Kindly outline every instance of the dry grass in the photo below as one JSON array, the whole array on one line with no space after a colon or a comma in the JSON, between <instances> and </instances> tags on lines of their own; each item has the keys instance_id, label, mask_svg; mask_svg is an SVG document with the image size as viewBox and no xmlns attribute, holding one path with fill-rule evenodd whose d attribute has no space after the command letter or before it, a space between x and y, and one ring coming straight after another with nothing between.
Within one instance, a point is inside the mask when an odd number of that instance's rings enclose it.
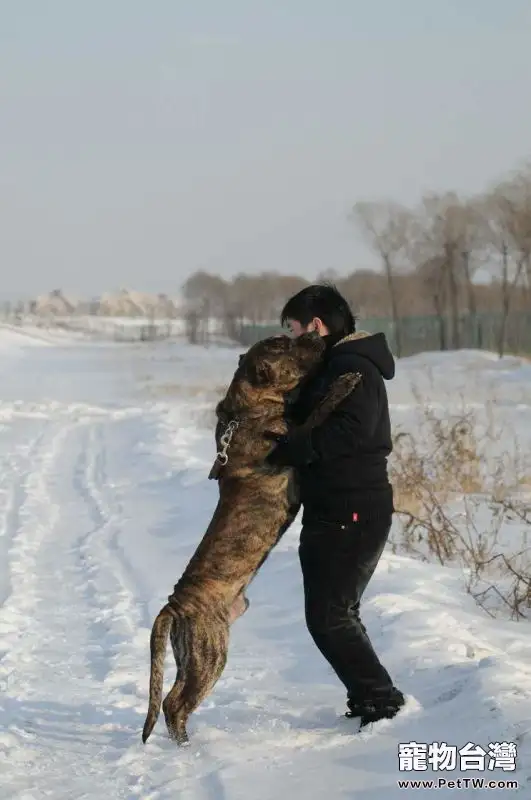
<instances>
[{"instance_id":1,"label":"dry grass","mask_svg":"<svg viewBox=\"0 0 531 800\"><path fill-rule=\"evenodd\" d=\"M394 442L394 451L390 464L397 514L400 522L399 533L392 541L393 548L426 560L436 559L440 564L460 565L464 571L466 588L482 608L492 615L503 605L515 619L526 617L531 606L531 551L527 544L531 521L531 502L527 490L531 485L531 474L516 441L507 438L507 432L495 427L493 408L486 408L485 419L480 419L477 410L467 408L465 404L459 414L451 416L443 409L437 411L417 397L420 418L413 431L398 430Z\"/></svg>"}]
</instances>

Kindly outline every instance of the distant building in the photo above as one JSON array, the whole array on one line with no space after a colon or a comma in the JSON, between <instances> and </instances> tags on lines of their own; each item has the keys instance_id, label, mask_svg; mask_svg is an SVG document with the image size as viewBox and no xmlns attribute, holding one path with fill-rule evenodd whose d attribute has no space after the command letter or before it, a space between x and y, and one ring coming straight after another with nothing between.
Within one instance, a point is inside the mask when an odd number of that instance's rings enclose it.
<instances>
[{"instance_id":1,"label":"distant building","mask_svg":"<svg viewBox=\"0 0 531 800\"><path fill-rule=\"evenodd\" d=\"M37 297L36 300L31 302L30 306L35 314L40 315L67 316L76 312L77 303L69 298L59 289L55 289L47 294Z\"/></svg>"},{"instance_id":2,"label":"distant building","mask_svg":"<svg viewBox=\"0 0 531 800\"><path fill-rule=\"evenodd\" d=\"M129 290L123 289L117 293L105 293L100 297L98 313L101 315L108 316L140 317L145 315L144 309L135 302L131 295L132 294Z\"/></svg>"}]
</instances>

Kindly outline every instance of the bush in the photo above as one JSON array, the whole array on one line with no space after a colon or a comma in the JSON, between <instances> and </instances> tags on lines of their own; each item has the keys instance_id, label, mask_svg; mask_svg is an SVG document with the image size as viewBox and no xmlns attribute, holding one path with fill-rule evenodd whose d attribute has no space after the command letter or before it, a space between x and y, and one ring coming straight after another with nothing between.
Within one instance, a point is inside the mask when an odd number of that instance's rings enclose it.
<instances>
[{"instance_id":1,"label":"bush","mask_svg":"<svg viewBox=\"0 0 531 800\"><path fill-rule=\"evenodd\" d=\"M425 560L436 559L440 564L460 566L464 571L466 588L484 610L493 616L503 605L516 620L527 616L531 603L531 554L527 542L531 517L531 502L527 491L531 483L527 466L514 437L508 448L500 450L502 441L508 442L506 433L494 424L494 406L486 408L485 419L481 419L476 409L467 409L465 402L459 414L450 416L444 409L437 410L417 396L420 415L410 430L398 429L394 438L394 451L390 461L390 473L395 492L395 505L399 522L398 533L390 540L394 551L400 550Z\"/></svg>"}]
</instances>

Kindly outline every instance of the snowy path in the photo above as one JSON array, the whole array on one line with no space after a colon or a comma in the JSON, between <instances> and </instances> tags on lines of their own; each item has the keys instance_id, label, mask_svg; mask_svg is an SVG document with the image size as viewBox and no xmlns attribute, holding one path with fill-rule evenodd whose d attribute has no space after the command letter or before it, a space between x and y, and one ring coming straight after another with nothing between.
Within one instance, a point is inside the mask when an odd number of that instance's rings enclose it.
<instances>
[{"instance_id":1,"label":"snowy path","mask_svg":"<svg viewBox=\"0 0 531 800\"><path fill-rule=\"evenodd\" d=\"M8 593L1 612L2 656L0 674L3 688L2 707L12 721L0 740L3 760L11 765L10 788L31 789L37 773L54 797L73 797L89 775L102 776L102 766L117 748L112 732L131 705L129 698L137 689L129 676L136 670L135 662L146 643L137 641L138 632L145 633L146 613L135 601L134 582L115 540L123 525L120 508L112 498L106 461L109 444L123 415L92 419L87 415L67 415L40 421L40 431L20 447L11 485L5 489L7 501L4 513L4 546L8 569ZM65 785L65 768L74 754L77 774L73 783ZM111 775L100 789L112 797L117 784ZM16 424L25 429L29 422L22 413ZM122 739L128 725L120 725ZM97 723L98 736L90 735Z\"/></svg>"},{"instance_id":2,"label":"snowy path","mask_svg":"<svg viewBox=\"0 0 531 800\"><path fill-rule=\"evenodd\" d=\"M215 505L215 486L204 479L214 450L210 435L190 425L190 409L182 404L160 405L126 400L120 405L113 396L94 401L105 381L92 384L90 405L78 399L69 370L62 375L58 348L39 348L37 358L28 353L8 366L18 388L42 369L56 395L0 403L0 797L4 800L136 798L143 800L270 800L275 797L389 800L404 796L429 797L432 791L398 789L398 778L458 778L459 772L399 773L397 751L398 742L443 742L461 747L470 741L485 747L492 741L516 741L519 748L518 773L463 773L461 777L518 778L521 787L511 795L529 797L531 769L531 644L528 625L490 621L463 592L458 574L386 553L366 597L364 616L379 654L411 702L399 717L359 736L353 733L354 724L342 718L345 695L310 640L304 626L295 524L252 586L250 612L234 627L229 662L214 692L192 718L192 747L179 751L167 740L162 718L147 746L141 746L140 733L147 705L149 632L153 619L192 552ZM94 350L80 348L76 358L93 378ZM459 797L478 797L477 789L461 789ZM173 677L173 663L168 652L168 683ZM454 790L440 790L437 797L454 796Z\"/></svg>"}]
</instances>

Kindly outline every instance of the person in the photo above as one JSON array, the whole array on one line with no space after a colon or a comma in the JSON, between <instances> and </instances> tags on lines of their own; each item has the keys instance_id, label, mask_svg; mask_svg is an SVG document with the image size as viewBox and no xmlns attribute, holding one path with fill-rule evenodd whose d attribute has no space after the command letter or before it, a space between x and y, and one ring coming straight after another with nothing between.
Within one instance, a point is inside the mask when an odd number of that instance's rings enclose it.
<instances>
[{"instance_id":1,"label":"person","mask_svg":"<svg viewBox=\"0 0 531 800\"><path fill-rule=\"evenodd\" d=\"M314 642L347 690L347 718L360 717L360 728L384 718L393 718L406 701L378 658L360 616L360 601L375 570L389 536L394 511L393 490L388 476L387 459L392 450L390 417L385 382L394 378L395 362L383 333L370 334L356 331L355 319L347 302L333 285L307 286L288 301L281 312L281 324L288 327L295 337L314 330L324 338L326 347L324 362L318 373L304 386L292 408L293 433L282 436L266 434L277 443L267 458L268 463L296 467L300 481L300 497L303 509L299 554L303 579L306 624ZM335 378L346 372L360 373L361 382L320 427L308 434L296 429L305 420Z\"/></svg>"}]
</instances>

